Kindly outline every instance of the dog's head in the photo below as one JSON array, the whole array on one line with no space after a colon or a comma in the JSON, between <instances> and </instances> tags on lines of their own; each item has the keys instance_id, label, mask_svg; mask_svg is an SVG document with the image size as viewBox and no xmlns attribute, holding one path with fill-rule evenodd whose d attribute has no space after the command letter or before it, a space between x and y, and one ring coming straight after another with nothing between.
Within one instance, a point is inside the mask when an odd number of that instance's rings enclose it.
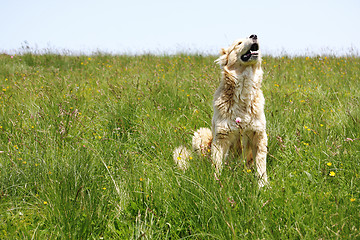
<instances>
[{"instance_id":1,"label":"dog's head","mask_svg":"<svg viewBox=\"0 0 360 240\"><path fill-rule=\"evenodd\" d=\"M261 54L259 48L259 44L257 36L253 34L248 38L244 39L240 39L234 42L229 48L225 49L223 48L220 53L221 55L215 62L219 64L222 69L224 66L231 67L237 65L242 65L244 66L249 65L253 65L261 62Z\"/></svg>"}]
</instances>

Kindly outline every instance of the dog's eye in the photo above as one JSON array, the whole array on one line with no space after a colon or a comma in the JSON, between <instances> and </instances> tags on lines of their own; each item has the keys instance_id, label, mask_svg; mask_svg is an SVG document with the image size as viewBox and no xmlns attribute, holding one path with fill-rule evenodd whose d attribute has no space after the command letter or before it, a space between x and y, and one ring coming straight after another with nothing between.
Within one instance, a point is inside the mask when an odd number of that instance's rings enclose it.
<instances>
[{"instance_id":1,"label":"dog's eye","mask_svg":"<svg viewBox=\"0 0 360 240\"><path fill-rule=\"evenodd\" d=\"M242 43L243 42L239 42L238 45L241 45Z\"/></svg>"}]
</instances>

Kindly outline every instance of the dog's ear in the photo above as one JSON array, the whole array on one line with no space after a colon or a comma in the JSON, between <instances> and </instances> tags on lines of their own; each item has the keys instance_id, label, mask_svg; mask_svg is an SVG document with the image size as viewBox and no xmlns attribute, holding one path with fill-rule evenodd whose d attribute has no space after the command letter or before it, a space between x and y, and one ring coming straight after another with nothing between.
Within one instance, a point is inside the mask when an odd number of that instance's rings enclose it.
<instances>
[{"instance_id":1,"label":"dog's ear","mask_svg":"<svg viewBox=\"0 0 360 240\"><path fill-rule=\"evenodd\" d=\"M221 68L222 68L227 65L228 61L228 53L227 49L222 48L220 52L220 56L219 58L215 60L215 63L219 64Z\"/></svg>"},{"instance_id":2,"label":"dog's ear","mask_svg":"<svg viewBox=\"0 0 360 240\"><path fill-rule=\"evenodd\" d=\"M227 50L223 48L220 50L220 55L222 55L227 54Z\"/></svg>"}]
</instances>

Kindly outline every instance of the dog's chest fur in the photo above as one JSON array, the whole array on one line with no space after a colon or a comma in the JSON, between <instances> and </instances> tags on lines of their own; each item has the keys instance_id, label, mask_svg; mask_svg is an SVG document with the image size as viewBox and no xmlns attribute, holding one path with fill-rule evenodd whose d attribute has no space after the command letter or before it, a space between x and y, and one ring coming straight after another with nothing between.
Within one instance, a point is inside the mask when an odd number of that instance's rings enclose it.
<instances>
[{"instance_id":1,"label":"dog's chest fur","mask_svg":"<svg viewBox=\"0 0 360 240\"><path fill-rule=\"evenodd\" d=\"M263 97L261 89L262 73L261 68L256 69L250 66L246 68L240 73L231 72L225 69L224 69L221 83L214 96L214 117L222 119L227 122L226 126L232 129L237 127L235 120L237 118L241 118L240 127L244 128L248 127L256 116L258 111L263 109Z\"/></svg>"}]
</instances>

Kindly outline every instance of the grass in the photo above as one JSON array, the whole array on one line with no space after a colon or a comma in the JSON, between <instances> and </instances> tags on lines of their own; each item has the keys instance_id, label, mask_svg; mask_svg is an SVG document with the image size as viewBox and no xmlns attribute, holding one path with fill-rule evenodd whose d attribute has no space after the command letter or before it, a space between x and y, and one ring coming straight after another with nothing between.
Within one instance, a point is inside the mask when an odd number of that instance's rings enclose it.
<instances>
[{"instance_id":1,"label":"grass","mask_svg":"<svg viewBox=\"0 0 360 240\"><path fill-rule=\"evenodd\" d=\"M189 171L183 172L176 167L172 159L172 150L181 144L190 147L191 135L198 127L210 127L212 112L212 96L219 82L220 73L213 56L184 55L166 56L119 56L101 55L73 57L50 54L39 55L27 54L14 56L0 55L0 239L318 239L360 239L360 58L351 56L345 57L322 56L312 57L263 57L264 76L263 89L266 101L267 132L269 137L268 172L271 188L258 190L255 172L246 170L243 161L233 160L228 162L219 181L215 180L209 159L205 157L193 157Z\"/></svg>"}]
</instances>

